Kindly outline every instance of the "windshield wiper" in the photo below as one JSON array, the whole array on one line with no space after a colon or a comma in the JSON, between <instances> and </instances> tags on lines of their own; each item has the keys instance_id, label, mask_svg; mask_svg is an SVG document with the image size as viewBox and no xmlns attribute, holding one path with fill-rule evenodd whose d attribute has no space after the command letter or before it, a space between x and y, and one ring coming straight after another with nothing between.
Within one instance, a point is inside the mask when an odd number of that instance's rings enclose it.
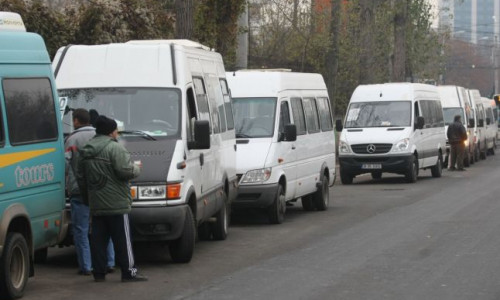
<instances>
[{"instance_id":1,"label":"windshield wiper","mask_svg":"<svg viewBox=\"0 0 500 300\"><path fill-rule=\"evenodd\" d=\"M252 138L252 136L242 133L236 133L236 138Z\"/></svg>"},{"instance_id":2,"label":"windshield wiper","mask_svg":"<svg viewBox=\"0 0 500 300\"><path fill-rule=\"evenodd\" d=\"M133 130L129 131L125 130L123 131L119 131L120 134L130 134L139 135L145 138L146 139L151 140L155 140L157 139L147 133L143 131L139 130Z\"/></svg>"}]
</instances>

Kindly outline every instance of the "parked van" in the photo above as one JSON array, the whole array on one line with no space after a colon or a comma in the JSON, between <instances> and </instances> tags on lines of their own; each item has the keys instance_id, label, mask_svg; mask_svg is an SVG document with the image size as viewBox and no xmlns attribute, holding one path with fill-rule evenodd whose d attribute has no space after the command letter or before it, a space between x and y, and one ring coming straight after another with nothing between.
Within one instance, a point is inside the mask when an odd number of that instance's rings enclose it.
<instances>
[{"instance_id":1,"label":"parked van","mask_svg":"<svg viewBox=\"0 0 500 300\"><path fill-rule=\"evenodd\" d=\"M475 147L474 138L473 127L470 127L468 120L472 118L472 111L468 99L467 91L463 87L448 85L450 86L437 86L442 106L445 125L445 132L447 132L448 126L452 124L456 115L460 115L462 118L462 122L467 132L468 140L465 141L466 152L464 156L464 166L468 167L472 163L474 163L474 145ZM444 165L448 167L450 146L447 139L446 148L446 156L444 160Z\"/></svg>"},{"instance_id":2,"label":"parked van","mask_svg":"<svg viewBox=\"0 0 500 300\"><path fill-rule=\"evenodd\" d=\"M78 108L88 109L91 114L105 115L116 120L120 134L120 142L129 150L132 161L142 163L143 168L139 177L130 182L133 200L130 218L133 241L168 241L172 259L176 262L189 262L192 257L196 234L196 226L200 227L200 237L222 240L227 236L230 203L236 195L237 178L235 170L236 148L232 106L221 55L198 43L186 40L154 40L92 46L74 45L59 49L53 63L60 96L68 98L66 112ZM70 124L72 114L68 113L64 119L66 124Z\"/></svg>"},{"instance_id":3,"label":"parked van","mask_svg":"<svg viewBox=\"0 0 500 300\"><path fill-rule=\"evenodd\" d=\"M446 149L446 140L442 107L436 86L410 83L385 83L387 84L364 85L358 86L351 97L344 124L338 119L336 126L338 131L342 131L339 142L339 156L341 180L343 184L350 184L355 176L369 172L374 179L380 179L383 172L403 174L408 182L412 183L417 181L419 170L430 168L433 177L440 177L442 172L443 159Z\"/></svg>"},{"instance_id":4,"label":"parked van","mask_svg":"<svg viewBox=\"0 0 500 300\"><path fill-rule=\"evenodd\" d=\"M56 244L65 235L64 202L64 152L58 98L50 64L50 59L42 37L33 33L27 33L20 14L0 11L0 195L0 299L9 299L22 297L29 276L34 276L34 260L45 261L48 247Z\"/></svg>"},{"instance_id":5,"label":"parked van","mask_svg":"<svg viewBox=\"0 0 500 300\"><path fill-rule=\"evenodd\" d=\"M234 208L262 208L267 210L271 224L283 223L286 210L286 202L294 201L301 197L304 210L327 210L329 203L329 187L333 185L335 180L335 138L333 129L332 112L325 83L321 75L280 71L247 70L227 73L228 82L233 96L236 133L238 147L237 158L237 172L239 179L239 190L237 198L233 203Z\"/></svg>"},{"instance_id":6,"label":"parked van","mask_svg":"<svg viewBox=\"0 0 500 300\"><path fill-rule=\"evenodd\" d=\"M495 155L496 141L496 136L498 128L495 119L494 115L493 110L496 106L494 100L489 99L484 97L481 98L485 116L485 132L486 148L487 154Z\"/></svg>"},{"instance_id":7,"label":"parked van","mask_svg":"<svg viewBox=\"0 0 500 300\"><path fill-rule=\"evenodd\" d=\"M472 122L472 118L469 122L474 128L474 137L475 149L474 160L477 161L480 159L486 159L486 140L485 133L486 129L484 123L485 116L484 115L484 110L482 104L481 96L479 90L475 89L469 89L468 92L469 97L474 113L473 112L474 121Z\"/></svg>"}]
</instances>

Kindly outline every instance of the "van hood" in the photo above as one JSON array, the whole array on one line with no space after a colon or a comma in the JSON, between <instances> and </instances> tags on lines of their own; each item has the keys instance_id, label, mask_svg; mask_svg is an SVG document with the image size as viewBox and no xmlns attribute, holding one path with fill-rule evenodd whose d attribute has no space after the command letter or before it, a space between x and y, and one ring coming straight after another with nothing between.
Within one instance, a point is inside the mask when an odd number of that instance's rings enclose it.
<instances>
[{"instance_id":1,"label":"van hood","mask_svg":"<svg viewBox=\"0 0 500 300\"><path fill-rule=\"evenodd\" d=\"M376 128L349 128L343 130L343 140L350 145L359 144L379 143L388 144L394 144L402 139L410 136L412 128L410 127L399 127L395 128L393 127L385 128L378 127Z\"/></svg>"},{"instance_id":2,"label":"van hood","mask_svg":"<svg viewBox=\"0 0 500 300\"><path fill-rule=\"evenodd\" d=\"M264 168L267 156L272 142L272 138L255 138L253 139L237 139L236 170L237 174L244 174L248 171L251 170Z\"/></svg>"},{"instance_id":3,"label":"van hood","mask_svg":"<svg viewBox=\"0 0 500 300\"><path fill-rule=\"evenodd\" d=\"M165 139L152 141L146 140L140 137L128 137L126 138L121 138L119 142L129 151L131 160L132 162L139 161L142 163L142 169L139 177L133 179L132 182L166 182L168 177L168 173L177 142L177 139Z\"/></svg>"}]
</instances>

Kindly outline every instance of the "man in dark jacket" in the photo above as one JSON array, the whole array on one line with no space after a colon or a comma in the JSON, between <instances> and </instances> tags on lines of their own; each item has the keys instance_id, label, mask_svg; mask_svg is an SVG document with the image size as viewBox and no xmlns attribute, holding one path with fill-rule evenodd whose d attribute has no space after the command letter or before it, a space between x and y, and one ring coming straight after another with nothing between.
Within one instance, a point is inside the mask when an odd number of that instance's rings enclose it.
<instances>
[{"instance_id":1,"label":"man in dark jacket","mask_svg":"<svg viewBox=\"0 0 500 300\"><path fill-rule=\"evenodd\" d=\"M91 138L95 136L95 128L89 125L90 116L88 111L82 108L78 108L73 111L72 115L74 131L66 138L65 143L66 173L66 183L67 193L70 199L71 209L71 225L73 237L79 268L79 275L91 275L91 255L89 243L89 207L84 203L79 190L76 178L77 168L77 163L79 156L79 151ZM110 241L107 248L108 266L108 271L114 270L114 252L112 243Z\"/></svg>"},{"instance_id":2,"label":"man in dark jacket","mask_svg":"<svg viewBox=\"0 0 500 300\"><path fill-rule=\"evenodd\" d=\"M461 116L457 114L454 118L454 123L450 124L447 131L447 135L450 146L450 170L452 171L456 169L460 171L465 171L463 164L463 160L465 149L465 142L467 139L467 135L466 130L461 121ZM455 169L455 163L457 167Z\"/></svg>"},{"instance_id":3,"label":"man in dark jacket","mask_svg":"<svg viewBox=\"0 0 500 300\"><path fill-rule=\"evenodd\" d=\"M122 282L141 281L146 281L147 277L138 274L135 266L132 248L128 214L131 210L132 197L130 193L129 180L139 176L140 170L138 165L132 164L129 154L125 148L117 142L118 133L117 128L117 122L102 115L97 118L95 123L96 131L96 136L89 141L80 152L78 182L81 190L87 193L82 195L89 203L92 219L91 246L94 281L104 281L106 273L106 245L111 236L115 251L115 257L121 268L121 274Z\"/></svg>"}]
</instances>

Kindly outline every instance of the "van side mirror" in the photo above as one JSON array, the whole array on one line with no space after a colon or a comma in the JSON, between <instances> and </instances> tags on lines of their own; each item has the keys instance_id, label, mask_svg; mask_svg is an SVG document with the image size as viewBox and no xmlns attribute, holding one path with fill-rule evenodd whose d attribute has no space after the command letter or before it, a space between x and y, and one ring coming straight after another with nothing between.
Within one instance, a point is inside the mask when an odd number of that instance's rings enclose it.
<instances>
[{"instance_id":1,"label":"van side mirror","mask_svg":"<svg viewBox=\"0 0 500 300\"><path fill-rule=\"evenodd\" d=\"M420 116L418 116L416 121L415 128L416 129L423 129L425 124L425 120L424 117Z\"/></svg>"},{"instance_id":2,"label":"van side mirror","mask_svg":"<svg viewBox=\"0 0 500 300\"><path fill-rule=\"evenodd\" d=\"M189 141L188 144L188 149L192 150L199 149L210 149L210 130L209 121L207 120L197 120L194 124L194 141Z\"/></svg>"},{"instance_id":3,"label":"van side mirror","mask_svg":"<svg viewBox=\"0 0 500 300\"><path fill-rule=\"evenodd\" d=\"M491 120L488 116L486 119L486 124L489 125L491 124Z\"/></svg>"},{"instance_id":4,"label":"van side mirror","mask_svg":"<svg viewBox=\"0 0 500 300\"><path fill-rule=\"evenodd\" d=\"M295 124L286 124L284 128L284 141L293 142L291 141L296 141L297 137L297 128Z\"/></svg>"},{"instance_id":5,"label":"van side mirror","mask_svg":"<svg viewBox=\"0 0 500 300\"><path fill-rule=\"evenodd\" d=\"M483 127L484 125L484 120L483 119L479 119L478 122L478 127Z\"/></svg>"},{"instance_id":6,"label":"van side mirror","mask_svg":"<svg viewBox=\"0 0 500 300\"><path fill-rule=\"evenodd\" d=\"M343 120L337 119L335 124L336 130L337 132L341 132L343 130L343 126L342 121Z\"/></svg>"},{"instance_id":7,"label":"van side mirror","mask_svg":"<svg viewBox=\"0 0 500 300\"><path fill-rule=\"evenodd\" d=\"M473 118L469 119L469 127L475 127L475 122Z\"/></svg>"},{"instance_id":8,"label":"van side mirror","mask_svg":"<svg viewBox=\"0 0 500 300\"><path fill-rule=\"evenodd\" d=\"M69 107L67 105L68 101L68 97L59 97L59 106L61 114L61 118L69 112Z\"/></svg>"}]
</instances>

